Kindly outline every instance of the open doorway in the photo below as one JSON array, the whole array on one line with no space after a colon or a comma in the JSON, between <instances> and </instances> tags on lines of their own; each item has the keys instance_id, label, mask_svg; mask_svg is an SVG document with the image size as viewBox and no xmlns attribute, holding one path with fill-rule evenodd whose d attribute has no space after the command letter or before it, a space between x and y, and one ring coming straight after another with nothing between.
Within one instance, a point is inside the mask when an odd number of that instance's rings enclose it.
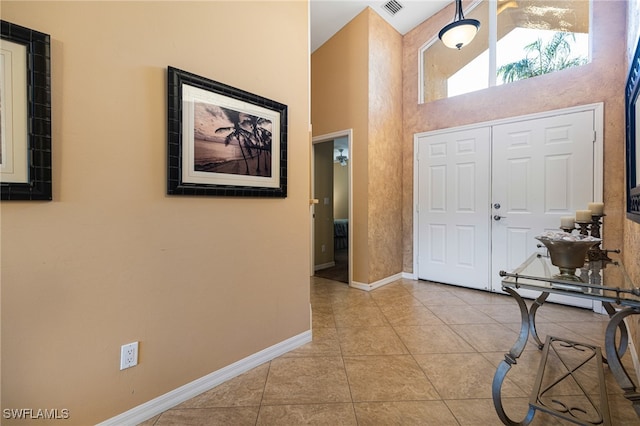
<instances>
[{"instance_id":1,"label":"open doorway","mask_svg":"<svg viewBox=\"0 0 640 426\"><path fill-rule=\"evenodd\" d=\"M351 283L350 262L352 252L350 223L351 215L351 130L313 138L312 162L313 176L312 180L313 198L318 201L314 204L313 215L312 244L314 275L325 278L346 283Z\"/></svg>"}]
</instances>

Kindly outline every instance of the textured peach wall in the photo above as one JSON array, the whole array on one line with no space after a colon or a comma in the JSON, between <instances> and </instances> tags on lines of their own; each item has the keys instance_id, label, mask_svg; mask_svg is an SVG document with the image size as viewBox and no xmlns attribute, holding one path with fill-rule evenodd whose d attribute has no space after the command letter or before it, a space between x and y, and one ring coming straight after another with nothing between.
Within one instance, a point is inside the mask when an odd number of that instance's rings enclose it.
<instances>
[{"instance_id":1,"label":"textured peach wall","mask_svg":"<svg viewBox=\"0 0 640 426\"><path fill-rule=\"evenodd\" d=\"M403 159L403 223L404 271L413 271L413 135L417 133L579 105L604 102L604 201L606 205L605 238L604 246L608 248L622 248L624 207L624 170L620 166L624 160L624 84L626 73L624 45L626 34L626 2L596 0L593 4L593 61L584 66L426 104L418 105L418 51L421 46L436 35L440 28L449 22L453 11L448 7L407 34L403 39L404 56L403 60L404 126Z\"/></svg>"},{"instance_id":2,"label":"textured peach wall","mask_svg":"<svg viewBox=\"0 0 640 426\"><path fill-rule=\"evenodd\" d=\"M369 230L369 274L367 283L372 283L396 274L402 272L402 36L374 12L370 10L369 31L369 117L368 166Z\"/></svg>"},{"instance_id":3,"label":"textured peach wall","mask_svg":"<svg viewBox=\"0 0 640 426\"><path fill-rule=\"evenodd\" d=\"M402 272L402 234L401 230L402 158L402 36L371 9L366 9L312 55L312 120L314 137L350 128L354 128L352 152L353 186L354 243L352 264L354 281L368 284Z\"/></svg>"},{"instance_id":4,"label":"textured peach wall","mask_svg":"<svg viewBox=\"0 0 640 426\"><path fill-rule=\"evenodd\" d=\"M352 184L353 220L351 226L353 237L353 243L351 264L353 281L367 282L369 274L368 233L368 194L367 190L368 174L368 65L368 20L369 12L365 10L311 55L311 117L313 137L353 128L352 152L350 154L353 180Z\"/></svg>"},{"instance_id":5,"label":"textured peach wall","mask_svg":"<svg viewBox=\"0 0 640 426\"><path fill-rule=\"evenodd\" d=\"M625 266L630 277L635 286L640 286L640 224L627 219L624 220L624 245L623 249ZM630 0L628 12L628 31L629 33L627 50L627 64L629 64L634 53L637 45L640 40L640 0ZM635 337L636 345L640 340L640 320L639 316L628 317L631 324L631 332Z\"/></svg>"}]
</instances>

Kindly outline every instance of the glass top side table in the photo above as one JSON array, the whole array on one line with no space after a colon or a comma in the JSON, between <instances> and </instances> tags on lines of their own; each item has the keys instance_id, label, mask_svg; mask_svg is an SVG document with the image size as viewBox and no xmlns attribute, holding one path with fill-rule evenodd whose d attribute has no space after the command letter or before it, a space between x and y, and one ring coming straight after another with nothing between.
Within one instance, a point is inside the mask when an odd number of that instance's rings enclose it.
<instances>
[{"instance_id":1,"label":"glass top side table","mask_svg":"<svg viewBox=\"0 0 640 426\"><path fill-rule=\"evenodd\" d=\"M497 414L505 425L527 425L533 420L536 410L544 411L578 424L588 425L595 424L610 424L608 406L601 365L602 359L599 347L550 336L543 343L539 338L535 323L536 312L543 305L549 294L559 294L570 297L577 297L600 301L610 317L605 333L605 345L606 361L618 384L624 392L625 397L631 401L636 412L640 418L640 394L620 360L627 348L629 340L624 320L629 315L640 314L640 288L634 286L621 263L616 261L587 261L582 268L577 269L573 278L569 280L560 275L559 269L551 264L550 257L537 253L530 256L525 262L512 272L501 271L502 281L502 289L517 301L521 314L521 325L519 337L498 367L494 376L492 387L493 399ZM547 390L541 384L549 349L558 344L563 347L572 347L579 351L591 353L594 359L600 359L601 405L598 412L589 419L585 419L581 409L567 406L555 400L556 407L551 407L542 403L539 395ZM507 374L524 350L530 335L544 352L527 413L522 421L514 421L506 414L502 405L501 388ZM529 308L517 291L521 288L541 292Z\"/></svg>"}]
</instances>

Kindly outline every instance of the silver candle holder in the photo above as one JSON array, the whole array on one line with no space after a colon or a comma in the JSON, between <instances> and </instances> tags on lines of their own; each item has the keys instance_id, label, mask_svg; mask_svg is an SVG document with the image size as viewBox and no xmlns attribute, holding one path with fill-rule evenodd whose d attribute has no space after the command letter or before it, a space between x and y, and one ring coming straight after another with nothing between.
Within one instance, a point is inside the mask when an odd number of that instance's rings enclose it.
<instances>
[{"instance_id":1,"label":"silver candle holder","mask_svg":"<svg viewBox=\"0 0 640 426\"><path fill-rule=\"evenodd\" d=\"M616 253L620 253L620 249L612 250L603 249L601 245L601 229L603 225L603 219L606 214L603 213L599 214L592 214L590 221L576 221L573 227L561 226L560 229L565 232L571 234L574 230L578 230L580 235L585 236L583 237L589 236L600 239L600 242L592 247L587 253L587 259L590 261L600 261L611 262L612 260L607 254L611 252Z\"/></svg>"}]
</instances>

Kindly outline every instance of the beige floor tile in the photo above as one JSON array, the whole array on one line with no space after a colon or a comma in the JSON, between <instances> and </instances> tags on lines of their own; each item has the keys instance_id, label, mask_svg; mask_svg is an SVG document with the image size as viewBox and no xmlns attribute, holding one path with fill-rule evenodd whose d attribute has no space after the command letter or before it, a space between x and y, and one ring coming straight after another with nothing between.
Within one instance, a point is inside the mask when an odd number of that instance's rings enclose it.
<instances>
[{"instance_id":1,"label":"beige floor tile","mask_svg":"<svg viewBox=\"0 0 640 426\"><path fill-rule=\"evenodd\" d=\"M599 339L591 339L576 332L560 324L554 323L536 323L536 327L537 333L541 341L544 343L547 336L559 337L577 342L599 345L600 343Z\"/></svg>"},{"instance_id":2,"label":"beige floor tile","mask_svg":"<svg viewBox=\"0 0 640 426\"><path fill-rule=\"evenodd\" d=\"M640 418L634 409L632 403L621 394L609 394L609 409L612 422L613 425L640 425Z\"/></svg>"},{"instance_id":3,"label":"beige floor tile","mask_svg":"<svg viewBox=\"0 0 640 426\"><path fill-rule=\"evenodd\" d=\"M559 323L566 322L586 321L593 322L608 322L608 316L606 315L596 313L586 309L561 305L553 303L547 303L538 308L536 315L544 318L545 320Z\"/></svg>"},{"instance_id":4,"label":"beige floor tile","mask_svg":"<svg viewBox=\"0 0 640 426\"><path fill-rule=\"evenodd\" d=\"M421 304L417 305L405 305L381 306L381 310L388 321L392 326L431 325L439 325L444 324L433 312Z\"/></svg>"},{"instance_id":5,"label":"beige floor tile","mask_svg":"<svg viewBox=\"0 0 640 426\"><path fill-rule=\"evenodd\" d=\"M338 329L338 335L343 356L372 355L383 355L408 354L409 352L392 327L346 327Z\"/></svg>"},{"instance_id":6,"label":"beige floor tile","mask_svg":"<svg viewBox=\"0 0 640 426\"><path fill-rule=\"evenodd\" d=\"M447 286L442 285L437 283L427 281L419 280L401 279L398 284L410 293L413 294L417 291L446 291Z\"/></svg>"},{"instance_id":7,"label":"beige floor tile","mask_svg":"<svg viewBox=\"0 0 640 426\"><path fill-rule=\"evenodd\" d=\"M447 305L429 306L427 307L446 324L487 324L496 323L496 321L489 316L469 305L457 305L451 306Z\"/></svg>"},{"instance_id":8,"label":"beige floor tile","mask_svg":"<svg viewBox=\"0 0 640 426\"><path fill-rule=\"evenodd\" d=\"M354 406L359 426L377 425L428 426L458 426L459 424L447 406L441 401L398 401L396 402L383 402L355 403Z\"/></svg>"},{"instance_id":9,"label":"beige floor tile","mask_svg":"<svg viewBox=\"0 0 640 426\"><path fill-rule=\"evenodd\" d=\"M576 338L577 341L594 342L600 346L604 346L604 342L607 323L599 321L572 321L568 322L562 322L557 324L579 337ZM564 334L560 336L564 338Z\"/></svg>"},{"instance_id":10,"label":"beige floor tile","mask_svg":"<svg viewBox=\"0 0 640 426\"><path fill-rule=\"evenodd\" d=\"M465 301L457 297L449 292L445 290L436 291L430 290L416 290L411 294L417 299L421 302L427 307L438 306L454 306L458 305L469 306Z\"/></svg>"},{"instance_id":11,"label":"beige floor tile","mask_svg":"<svg viewBox=\"0 0 640 426\"><path fill-rule=\"evenodd\" d=\"M336 327L335 323L335 319L332 311L318 311L314 308L312 318L312 329L321 328L334 328Z\"/></svg>"},{"instance_id":12,"label":"beige floor tile","mask_svg":"<svg viewBox=\"0 0 640 426\"><path fill-rule=\"evenodd\" d=\"M487 304L483 304L473 305L474 308L490 317L496 321L502 323L517 323L521 321L521 313L517 304L511 299L512 303L510 304L505 303Z\"/></svg>"},{"instance_id":13,"label":"beige floor tile","mask_svg":"<svg viewBox=\"0 0 640 426\"><path fill-rule=\"evenodd\" d=\"M502 324L493 323L495 324L476 324L450 325L451 329L463 338L479 352L504 351L509 351L518 338L518 334Z\"/></svg>"},{"instance_id":14,"label":"beige floor tile","mask_svg":"<svg viewBox=\"0 0 640 426\"><path fill-rule=\"evenodd\" d=\"M452 330L449 326L442 324L443 325L420 326L397 326L395 329L402 340L412 354L441 353L475 352L475 349L462 338Z\"/></svg>"},{"instance_id":15,"label":"beige floor tile","mask_svg":"<svg viewBox=\"0 0 640 426\"><path fill-rule=\"evenodd\" d=\"M402 285L402 281L399 280L378 288L375 291L371 292L372 296L377 300L392 298L397 297L402 297L405 295L409 294L408 290Z\"/></svg>"},{"instance_id":16,"label":"beige floor tile","mask_svg":"<svg viewBox=\"0 0 640 426\"><path fill-rule=\"evenodd\" d=\"M254 407L213 408L201 409L174 409L164 412L156 422L154 426L187 426L220 425L249 426L255 425L258 414L259 406Z\"/></svg>"},{"instance_id":17,"label":"beige floor tile","mask_svg":"<svg viewBox=\"0 0 640 426\"><path fill-rule=\"evenodd\" d=\"M322 327L314 327L312 333L312 341L285 354L281 357L334 356L341 356L341 350L337 330L334 328Z\"/></svg>"},{"instance_id":18,"label":"beige floor tile","mask_svg":"<svg viewBox=\"0 0 640 426\"><path fill-rule=\"evenodd\" d=\"M449 409L450 409L461 426L479 426L500 425L502 424L496 412L492 399L487 398L483 399L471 399L449 400L444 400ZM521 398L522 403L526 405L529 400Z\"/></svg>"},{"instance_id":19,"label":"beige floor tile","mask_svg":"<svg viewBox=\"0 0 640 426\"><path fill-rule=\"evenodd\" d=\"M416 281L412 280L402 280L401 285L409 291L413 293L417 291L420 292L448 292L453 286L429 281L420 280Z\"/></svg>"},{"instance_id":20,"label":"beige floor tile","mask_svg":"<svg viewBox=\"0 0 640 426\"><path fill-rule=\"evenodd\" d=\"M371 294L362 290L352 289L346 293L341 292L331 295L331 301L334 309L340 308L347 309L352 309L362 307L373 307L377 306Z\"/></svg>"},{"instance_id":21,"label":"beige floor tile","mask_svg":"<svg viewBox=\"0 0 640 426\"><path fill-rule=\"evenodd\" d=\"M389 356L378 356L344 357L344 360L352 396L354 402L377 401L417 400L428 400L439 399L439 396L412 356L408 355L391 355Z\"/></svg>"},{"instance_id":22,"label":"beige floor tile","mask_svg":"<svg viewBox=\"0 0 640 426\"><path fill-rule=\"evenodd\" d=\"M420 300L416 299L399 281L388 285L386 285L371 292L373 299L380 305L388 303L409 304L420 304Z\"/></svg>"},{"instance_id":23,"label":"beige floor tile","mask_svg":"<svg viewBox=\"0 0 640 426\"><path fill-rule=\"evenodd\" d=\"M313 341L306 344L144 422L139 426L194 425L402 425L423 425L498 426L502 424L493 404L491 388L496 369L516 341L521 327L519 309L513 297L425 281L401 279L370 292L354 289L345 284L313 276L309 294L313 317ZM601 346L608 317L582 309L547 303L537 311L536 324L543 342L547 334ZM542 352L530 336L524 352L507 374L501 393L505 411L512 420L519 421L526 415ZM606 364L604 371L613 426L640 425L640 419L618 385ZM531 426L567 426L573 423L553 417L543 412L536 412ZM591 393L597 389L596 370L577 374ZM574 400L576 389L567 382L553 390L564 400ZM631 375L635 378L632 358L628 352L621 360ZM548 366L551 372L564 372L563 367L554 360ZM576 362L573 355L568 357L570 363Z\"/></svg>"},{"instance_id":24,"label":"beige floor tile","mask_svg":"<svg viewBox=\"0 0 640 426\"><path fill-rule=\"evenodd\" d=\"M270 426L274 425L283 426L316 425L320 425L333 426L337 425L346 426L354 426L358 425L354 412L352 403L335 403L333 404L289 405L263 405L260 410L257 423L258 426Z\"/></svg>"},{"instance_id":25,"label":"beige floor tile","mask_svg":"<svg viewBox=\"0 0 640 426\"><path fill-rule=\"evenodd\" d=\"M423 304L411 294L403 290L402 294L397 293L387 294L382 297L373 295L374 300L377 305L381 308L406 307L419 306L423 306Z\"/></svg>"},{"instance_id":26,"label":"beige floor tile","mask_svg":"<svg viewBox=\"0 0 640 426\"><path fill-rule=\"evenodd\" d=\"M332 304L330 295L326 293L310 293L310 302L313 309L331 309Z\"/></svg>"},{"instance_id":27,"label":"beige floor tile","mask_svg":"<svg viewBox=\"0 0 640 426\"><path fill-rule=\"evenodd\" d=\"M486 291L476 290L451 286L455 288L450 291L456 296L471 305L489 305L493 304L502 305L516 305L516 303L512 297L506 294L498 293L493 293Z\"/></svg>"},{"instance_id":28,"label":"beige floor tile","mask_svg":"<svg viewBox=\"0 0 640 426\"><path fill-rule=\"evenodd\" d=\"M338 328L345 327L366 327L387 326L389 324L381 310L376 306L368 306L356 309L350 308L340 308L334 309L334 316L336 325Z\"/></svg>"},{"instance_id":29,"label":"beige floor tile","mask_svg":"<svg viewBox=\"0 0 640 426\"><path fill-rule=\"evenodd\" d=\"M416 360L436 389L439 395L445 400L452 399L491 398L493 377L497 369L479 353L466 353L464 354L439 354L415 355ZM502 388L503 396L514 396L519 397L528 395L507 378Z\"/></svg>"},{"instance_id":30,"label":"beige floor tile","mask_svg":"<svg viewBox=\"0 0 640 426\"><path fill-rule=\"evenodd\" d=\"M269 363L266 363L234 378L177 406L178 409L197 408L229 407L246 406L259 406L261 401L269 368Z\"/></svg>"},{"instance_id":31,"label":"beige floor tile","mask_svg":"<svg viewBox=\"0 0 640 426\"><path fill-rule=\"evenodd\" d=\"M266 383L262 404L267 405L351 402L351 398L343 361L340 356L333 357L290 357L278 358L272 361Z\"/></svg>"}]
</instances>

